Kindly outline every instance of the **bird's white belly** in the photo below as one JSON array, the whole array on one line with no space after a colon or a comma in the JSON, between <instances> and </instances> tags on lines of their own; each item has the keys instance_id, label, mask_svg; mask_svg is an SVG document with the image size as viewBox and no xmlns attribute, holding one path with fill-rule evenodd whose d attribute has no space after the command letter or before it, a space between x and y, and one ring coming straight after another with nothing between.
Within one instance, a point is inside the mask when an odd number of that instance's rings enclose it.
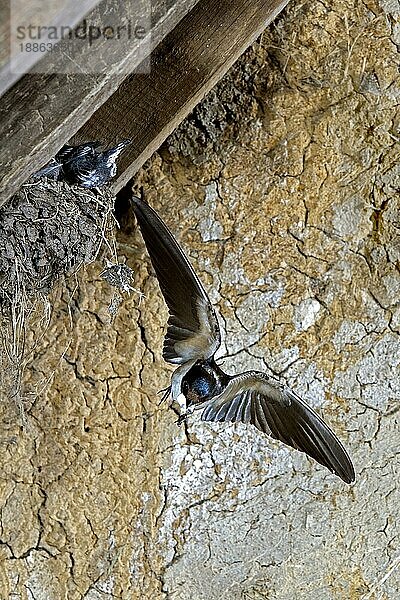
<instances>
[{"instance_id":1,"label":"bird's white belly","mask_svg":"<svg viewBox=\"0 0 400 600\"><path fill-rule=\"evenodd\" d=\"M182 412L186 411L186 399L183 393L181 393L177 396L176 400L179 405L180 408Z\"/></svg>"}]
</instances>

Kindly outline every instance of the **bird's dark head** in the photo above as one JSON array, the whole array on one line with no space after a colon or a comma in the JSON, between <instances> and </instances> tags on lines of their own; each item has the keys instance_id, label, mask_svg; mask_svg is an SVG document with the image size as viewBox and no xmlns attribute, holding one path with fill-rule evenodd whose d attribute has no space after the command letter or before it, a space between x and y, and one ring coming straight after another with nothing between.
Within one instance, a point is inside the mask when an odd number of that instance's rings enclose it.
<instances>
[{"instance_id":1,"label":"bird's dark head","mask_svg":"<svg viewBox=\"0 0 400 600\"><path fill-rule=\"evenodd\" d=\"M104 152L102 155L104 161L111 170L112 168L112 176L116 175L116 161L119 156L126 146L131 144L132 140L126 139L121 142L116 146Z\"/></svg>"},{"instance_id":2,"label":"bird's dark head","mask_svg":"<svg viewBox=\"0 0 400 600\"><path fill-rule=\"evenodd\" d=\"M186 399L187 406L202 403L212 398L220 393L222 386L218 372L211 364L199 361L192 367L184 377L182 381L181 390Z\"/></svg>"}]
</instances>

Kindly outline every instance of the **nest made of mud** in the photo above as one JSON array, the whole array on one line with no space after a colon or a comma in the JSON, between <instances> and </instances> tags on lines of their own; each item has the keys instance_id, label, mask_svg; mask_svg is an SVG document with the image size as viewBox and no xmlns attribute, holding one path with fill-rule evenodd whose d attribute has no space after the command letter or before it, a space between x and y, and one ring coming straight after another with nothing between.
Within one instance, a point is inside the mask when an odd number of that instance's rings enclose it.
<instances>
[{"instance_id":1,"label":"nest made of mud","mask_svg":"<svg viewBox=\"0 0 400 600\"><path fill-rule=\"evenodd\" d=\"M44 179L25 184L0 211L0 303L8 305L22 292L29 297L46 296L60 277L77 271L80 266L94 261L104 240L107 236L107 229L112 221L112 213L114 198L108 188L96 189L86 189L51 180Z\"/></svg>"}]
</instances>

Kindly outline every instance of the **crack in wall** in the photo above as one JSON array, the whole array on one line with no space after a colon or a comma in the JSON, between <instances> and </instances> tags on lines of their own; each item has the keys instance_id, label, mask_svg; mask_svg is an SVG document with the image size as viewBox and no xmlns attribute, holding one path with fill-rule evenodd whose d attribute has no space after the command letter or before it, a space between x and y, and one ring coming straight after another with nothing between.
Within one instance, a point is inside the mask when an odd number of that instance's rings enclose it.
<instances>
[{"instance_id":1,"label":"crack in wall","mask_svg":"<svg viewBox=\"0 0 400 600\"><path fill-rule=\"evenodd\" d=\"M257 368L281 375L332 424L351 451L357 470L357 484L348 489L306 457L242 425L207 424L194 417L180 429L176 428L176 407L158 406L157 391L168 384L171 372L162 360L162 339L168 317L139 236L130 218L119 233L119 244L135 273L135 286L146 294L140 302L132 297L123 303L112 327L108 321L109 295L90 269L81 275L81 290L65 289L44 345L39 351L31 376L47 377L50 369L55 372L52 386L29 409L30 431L22 435L9 412L5 415L0 496L3 509L0 585L11 599L139 598L283 600L393 598L399 588L397 555L399 491L394 484L399 471L398 426L400 309L398 305L400 249L396 192L398 188L395 71L393 55L394 16L392 3L336 1L332 4L306 2L287 8L137 176L137 186L144 185L151 203L175 231L220 312L224 339L221 351L229 371ZM22 507L20 552L16 546L13 502ZM23 486L37 488L37 501L21 493Z\"/></svg>"}]
</instances>

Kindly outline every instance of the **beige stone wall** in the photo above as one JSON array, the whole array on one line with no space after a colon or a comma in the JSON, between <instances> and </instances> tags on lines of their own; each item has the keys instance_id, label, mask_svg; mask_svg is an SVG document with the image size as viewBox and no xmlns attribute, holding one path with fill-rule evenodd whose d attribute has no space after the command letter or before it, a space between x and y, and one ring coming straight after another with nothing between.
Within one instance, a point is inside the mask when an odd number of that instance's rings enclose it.
<instances>
[{"instance_id":1,"label":"beige stone wall","mask_svg":"<svg viewBox=\"0 0 400 600\"><path fill-rule=\"evenodd\" d=\"M399 499L400 285L398 82L399 2L336 1L292 3L137 176L137 183L145 186L147 198L176 233L217 306L225 332L222 365L229 372L252 367L278 373L327 419L345 442L355 462L357 481L351 488L302 455L241 425L205 424L193 417L186 428L177 428L175 411L158 403L157 390L168 385L170 369L161 358L163 330L167 314L133 220L119 234L119 252L136 272L135 285L146 295L140 302L136 293L126 299L113 325L106 314L112 292L99 278L99 263L82 274L74 294L74 282L57 297L51 327L32 365L28 383L53 379L27 413L27 428L23 432L14 406L2 406L0 598L47 600L155 599L192 600L395 600L400 594Z\"/></svg>"}]
</instances>

